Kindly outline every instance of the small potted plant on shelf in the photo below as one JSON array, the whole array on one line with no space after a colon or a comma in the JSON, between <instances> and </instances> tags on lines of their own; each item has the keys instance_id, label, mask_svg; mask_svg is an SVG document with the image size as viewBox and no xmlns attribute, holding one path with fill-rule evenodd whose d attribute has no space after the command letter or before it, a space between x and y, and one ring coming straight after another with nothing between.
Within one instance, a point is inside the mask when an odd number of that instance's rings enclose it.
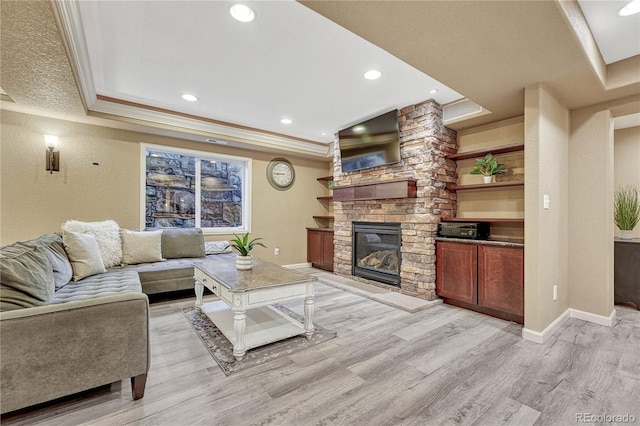
<instances>
[{"instance_id":1,"label":"small potted plant on shelf","mask_svg":"<svg viewBox=\"0 0 640 426\"><path fill-rule=\"evenodd\" d=\"M258 245L267 248L263 243L259 242L262 238L256 238L249 241L249 234L248 232L241 237L234 233L235 238L231 239L229 244L225 248L225 250L230 247L237 251L236 264L237 269L242 270L248 270L252 268L252 255L249 254L254 247Z\"/></svg>"},{"instance_id":2,"label":"small potted plant on shelf","mask_svg":"<svg viewBox=\"0 0 640 426\"><path fill-rule=\"evenodd\" d=\"M497 158L493 157L492 153L488 153L483 158L475 160L477 164L475 165L469 174L476 175L483 175L484 183L492 183L494 175L505 174L504 165L497 162Z\"/></svg>"},{"instance_id":3,"label":"small potted plant on shelf","mask_svg":"<svg viewBox=\"0 0 640 426\"><path fill-rule=\"evenodd\" d=\"M633 239L633 230L640 220L640 202L637 189L632 186L625 186L616 190L614 196L614 220L615 224L620 230L620 239Z\"/></svg>"}]
</instances>

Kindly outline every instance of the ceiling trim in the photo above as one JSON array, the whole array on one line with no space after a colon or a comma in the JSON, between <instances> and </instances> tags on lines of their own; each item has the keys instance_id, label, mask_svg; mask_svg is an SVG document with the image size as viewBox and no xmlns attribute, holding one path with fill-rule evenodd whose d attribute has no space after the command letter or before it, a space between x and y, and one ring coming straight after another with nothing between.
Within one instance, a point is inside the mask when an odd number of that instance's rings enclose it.
<instances>
[{"instance_id":1,"label":"ceiling trim","mask_svg":"<svg viewBox=\"0 0 640 426\"><path fill-rule=\"evenodd\" d=\"M95 86L78 2L54 0L56 15L82 100L87 111L108 114L115 120L120 120L124 118L141 120L150 123L209 133L215 138L233 141L241 141L250 145L266 146L285 151L293 150L316 156L328 156L330 144L325 144L238 125L186 114L179 114L173 111L125 101L98 95Z\"/></svg>"}]
</instances>

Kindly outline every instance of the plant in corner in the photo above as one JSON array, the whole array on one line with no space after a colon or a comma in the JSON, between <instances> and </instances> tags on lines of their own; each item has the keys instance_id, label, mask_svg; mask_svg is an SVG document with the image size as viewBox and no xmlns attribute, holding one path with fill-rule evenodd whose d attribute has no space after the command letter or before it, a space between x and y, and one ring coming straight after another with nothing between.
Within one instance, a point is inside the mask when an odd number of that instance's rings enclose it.
<instances>
[{"instance_id":1,"label":"plant in corner","mask_svg":"<svg viewBox=\"0 0 640 426\"><path fill-rule=\"evenodd\" d=\"M267 248L263 243L259 242L263 238L255 238L249 241L249 231L241 237L234 233L234 238L230 240L230 242L225 248L225 250L230 247L238 252L238 256L236 258L236 265L237 269L246 270L251 269L252 265L252 256L249 254L254 247L258 245Z\"/></svg>"},{"instance_id":2,"label":"plant in corner","mask_svg":"<svg viewBox=\"0 0 640 426\"><path fill-rule=\"evenodd\" d=\"M622 239L633 239L633 230L640 220L640 200L638 194L638 190L632 186L626 186L624 187L620 187L615 191L614 200L614 223L621 230L620 237Z\"/></svg>"},{"instance_id":3,"label":"plant in corner","mask_svg":"<svg viewBox=\"0 0 640 426\"><path fill-rule=\"evenodd\" d=\"M476 164L470 172L470 174L475 175L483 175L485 183L491 183L494 175L505 174L504 165L497 162L497 158L493 157L492 153L488 153L482 158L476 160Z\"/></svg>"}]
</instances>

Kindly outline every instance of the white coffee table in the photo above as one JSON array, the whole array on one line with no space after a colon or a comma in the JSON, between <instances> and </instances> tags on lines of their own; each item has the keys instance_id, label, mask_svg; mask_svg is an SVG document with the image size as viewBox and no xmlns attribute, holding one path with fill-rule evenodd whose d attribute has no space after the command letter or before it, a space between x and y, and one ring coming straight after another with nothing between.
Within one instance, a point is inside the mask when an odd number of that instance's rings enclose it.
<instances>
[{"instance_id":1,"label":"white coffee table","mask_svg":"<svg viewBox=\"0 0 640 426\"><path fill-rule=\"evenodd\" d=\"M236 270L235 259L216 261L209 259L200 264L196 264L194 270L196 303L233 345L233 353L237 360L241 360L247 350L304 333L310 339L314 332L313 320L315 291L314 286L317 277L298 272L254 257L252 270ZM295 299L304 299L304 326L272 305ZM221 298L221 300L202 304L204 286Z\"/></svg>"}]
</instances>

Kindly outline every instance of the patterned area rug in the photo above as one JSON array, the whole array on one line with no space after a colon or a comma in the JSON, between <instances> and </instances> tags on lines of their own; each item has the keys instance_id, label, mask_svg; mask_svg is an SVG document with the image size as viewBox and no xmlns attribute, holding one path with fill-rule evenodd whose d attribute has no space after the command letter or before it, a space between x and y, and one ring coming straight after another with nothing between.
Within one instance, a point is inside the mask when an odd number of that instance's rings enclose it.
<instances>
[{"instance_id":1,"label":"patterned area rug","mask_svg":"<svg viewBox=\"0 0 640 426\"><path fill-rule=\"evenodd\" d=\"M337 336L336 332L329 331L315 324L315 333L309 341L305 336L296 336L284 340L248 350L241 361L237 361L233 355L233 346L204 313L197 307L188 307L181 310L200 339L226 375L232 374L294 353L330 340ZM277 304L274 306L302 324L305 318L281 305Z\"/></svg>"}]
</instances>

